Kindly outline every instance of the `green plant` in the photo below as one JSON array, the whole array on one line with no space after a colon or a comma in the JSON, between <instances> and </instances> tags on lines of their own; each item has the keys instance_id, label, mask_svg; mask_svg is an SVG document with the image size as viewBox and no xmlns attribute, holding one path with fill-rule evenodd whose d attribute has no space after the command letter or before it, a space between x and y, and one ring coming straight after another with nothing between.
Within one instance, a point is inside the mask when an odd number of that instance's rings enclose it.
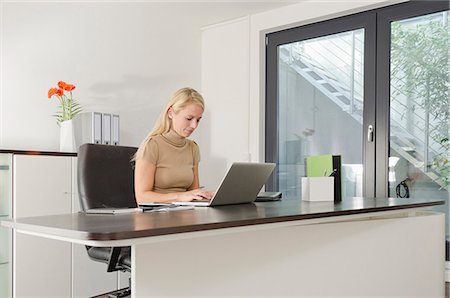
<instances>
[{"instance_id":1,"label":"green plant","mask_svg":"<svg viewBox=\"0 0 450 298\"><path fill-rule=\"evenodd\" d=\"M402 118L407 113L423 113L425 125L424 131L432 141L440 147L432 156L432 160L429 165L439 175L439 179L444 188L449 185L450 166L449 161L449 126L450 106L449 91L450 87L449 72L449 54L450 42L449 25L442 18L430 17L427 21L419 23L413 28L398 22L393 22L391 29L391 87L392 93L391 102L403 97L408 98L408 104Z\"/></svg>"}]
</instances>

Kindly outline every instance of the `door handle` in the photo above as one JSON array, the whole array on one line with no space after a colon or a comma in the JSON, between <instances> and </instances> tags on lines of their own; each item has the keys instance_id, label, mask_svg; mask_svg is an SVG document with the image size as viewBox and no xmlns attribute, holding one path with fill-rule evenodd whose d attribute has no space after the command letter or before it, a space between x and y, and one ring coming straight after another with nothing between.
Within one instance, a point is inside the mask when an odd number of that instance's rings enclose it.
<instances>
[{"instance_id":1,"label":"door handle","mask_svg":"<svg viewBox=\"0 0 450 298\"><path fill-rule=\"evenodd\" d=\"M369 142L373 142L373 140L374 130L373 125L368 125L367 134L367 141Z\"/></svg>"}]
</instances>

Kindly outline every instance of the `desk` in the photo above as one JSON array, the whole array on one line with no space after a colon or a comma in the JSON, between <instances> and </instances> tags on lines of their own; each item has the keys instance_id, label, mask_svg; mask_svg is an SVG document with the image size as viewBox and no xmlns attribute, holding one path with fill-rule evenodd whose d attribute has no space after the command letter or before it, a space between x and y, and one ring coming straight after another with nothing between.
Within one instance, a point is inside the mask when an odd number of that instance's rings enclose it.
<instances>
[{"instance_id":1,"label":"desk","mask_svg":"<svg viewBox=\"0 0 450 298\"><path fill-rule=\"evenodd\" d=\"M295 200L205 208L172 212L123 214L118 215L68 214L2 221L2 225L21 232L64 241L96 246L132 246L132 297L188 296L192 297L231 296L309 297L314 296L402 296L406 297L421 296L444 297L444 248L445 230L444 215L424 210L428 207L444 204L442 200L351 198L337 204L330 202L303 202Z\"/></svg>"}]
</instances>

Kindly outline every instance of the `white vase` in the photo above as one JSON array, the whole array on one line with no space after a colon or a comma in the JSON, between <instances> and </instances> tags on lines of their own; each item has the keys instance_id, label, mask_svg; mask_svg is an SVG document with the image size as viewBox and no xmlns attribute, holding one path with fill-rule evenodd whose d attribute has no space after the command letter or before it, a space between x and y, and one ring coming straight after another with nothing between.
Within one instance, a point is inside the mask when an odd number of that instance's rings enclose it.
<instances>
[{"instance_id":1,"label":"white vase","mask_svg":"<svg viewBox=\"0 0 450 298\"><path fill-rule=\"evenodd\" d=\"M71 120L67 120L60 123L60 151L63 152L76 152L75 135L74 137L73 121Z\"/></svg>"}]
</instances>

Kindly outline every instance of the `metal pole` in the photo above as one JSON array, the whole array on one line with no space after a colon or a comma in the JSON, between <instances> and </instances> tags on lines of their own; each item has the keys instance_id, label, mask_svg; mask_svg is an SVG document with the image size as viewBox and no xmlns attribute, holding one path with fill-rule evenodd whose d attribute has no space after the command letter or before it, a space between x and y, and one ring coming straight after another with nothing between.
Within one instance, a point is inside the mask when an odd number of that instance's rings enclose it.
<instances>
[{"instance_id":1,"label":"metal pole","mask_svg":"<svg viewBox=\"0 0 450 298\"><path fill-rule=\"evenodd\" d=\"M352 45L351 52L351 65L350 84L350 104L349 113L352 114L353 114L354 104L354 89L355 81L354 83L355 63L355 31L352 31L352 40L351 47Z\"/></svg>"}]
</instances>

